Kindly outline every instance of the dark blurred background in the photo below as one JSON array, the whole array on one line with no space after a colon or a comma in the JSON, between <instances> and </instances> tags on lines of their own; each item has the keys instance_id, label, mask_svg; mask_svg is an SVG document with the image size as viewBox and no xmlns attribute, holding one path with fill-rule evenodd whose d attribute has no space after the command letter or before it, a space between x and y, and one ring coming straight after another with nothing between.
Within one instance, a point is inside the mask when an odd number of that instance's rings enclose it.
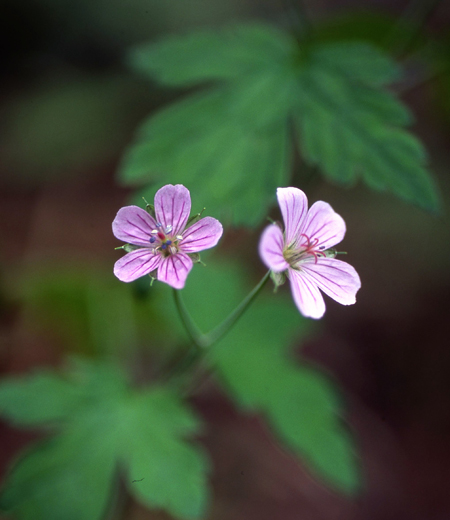
<instances>
[{"instance_id":1,"label":"dark blurred background","mask_svg":"<svg viewBox=\"0 0 450 520\"><path fill-rule=\"evenodd\" d=\"M347 308L327 301L328 310L317 335L303 348L302 357L326 370L343 391L347 401L347 419L355 433L366 481L366 492L357 500L347 500L315 482L296 460L291 459L278 448L258 418L241 417L215 389L208 386L195 400L210 426L204 441L214 461L212 520L238 519L367 520L448 520L450 516L450 238L448 207L450 190L450 2L422 2L430 8L416 36L439 45L435 64L408 62L403 98L417 118L413 130L423 141L430 154L430 167L441 190L444 210L442 216L432 216L387 194L373 193L361 185L344 190L319 178L307 190L309 201L326 200L345 218L349 230L343 246L363 280L357 305ZM58 365L67 353L81 350L74 341L78 325L56 311L57 306L39 284L56 265L60 284L90 283L100 275L113 285L112 265L118 257L110 226L117 210L126 203L130 192L115 183L118 162L140 122L152 111L173 99L174 94L142 80L124 65L124 56L131 46L177 32L247 20L268 20L288 27L296 1L244 0L165 0L80 0L72 3L59 0L2 0L0 7L0 368L2 375L26 372L35 366ZM376 33L401 14L408 3L400 0L347 1L320 0L305 2L312 22L341 38L359 33L381 40ZM1 424L0 469L2 476L13 457L33 436ZM164 518L130 503L127 519ZM247 259L256 263L255 247L259 234L249 234Z\"/></svg>"}]
</instances>

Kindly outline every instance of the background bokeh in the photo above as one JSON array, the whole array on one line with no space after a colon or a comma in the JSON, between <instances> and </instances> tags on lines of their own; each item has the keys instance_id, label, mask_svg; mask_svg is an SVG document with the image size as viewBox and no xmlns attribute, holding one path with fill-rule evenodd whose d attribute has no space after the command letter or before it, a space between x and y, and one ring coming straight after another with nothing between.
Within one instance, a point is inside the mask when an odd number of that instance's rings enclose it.
<instances>
[{"instance_id":1,"label":"background bokeh","mask_svg":"<svg viewBox=\"0 0 450 520\"><path fill-rule=\"evenodd\" d=\"M111 232L111 220L132 193L115 182L118 164L138 125L154 110L174 99L176 94L143 80L125 66L125 54L131 46L167 35L206 26L213 27L236 21L265 20L287 25L296 3L261 0L230 1L82 0L73 3L54 0L3 0L0 6L0 46L2 53L0 92L0 368L2 375L23 373L39 366L59 366L66 354L115 355L131 365L137 353L151 368L153 347L144 347L155 326L147 322L145 306L135 311L132 325L126 316L130 305L112 273L117 243ZM343 245L363 281L356 306L346 308L327 300L327 315L301 350L302 358L326 371L342 390L347 403L346 419L354 432L366 481L365 492L357 499L346 499L313 480L299 462L280 450L259 417L240 415L212 383L205 385L193 401L207 421L208 431L203 440L213 459L214 498L209 519L266 519L443 520L450 517L450 235L448 205L450 190L450 5L446 2L427 2L432 9L416 37L440 43L435 62L419 66L407 61L403 100L417 117L412 131L423 141L430 155L430 168L440 188L444 209L440 216L431 215L388 194L371 192L361 184L345 189L316 176L303 184L301 159L296 162L295 183L306 191L310 201L327 200L346 220L348 232ZM402 12L407 2L322 0L306 3L311 19L330 34L376 38L384 23ZM255 282L264 272L256 253L259 232L229 228L220 252L226 257L236 257L254 267ZM1 423L0 469L3 475L16 452L36 436ZM131 502L126 510L128 519L165 518ZM146 371L142 368L135 376L145 381Z\"/></svg>"}]
</instances>

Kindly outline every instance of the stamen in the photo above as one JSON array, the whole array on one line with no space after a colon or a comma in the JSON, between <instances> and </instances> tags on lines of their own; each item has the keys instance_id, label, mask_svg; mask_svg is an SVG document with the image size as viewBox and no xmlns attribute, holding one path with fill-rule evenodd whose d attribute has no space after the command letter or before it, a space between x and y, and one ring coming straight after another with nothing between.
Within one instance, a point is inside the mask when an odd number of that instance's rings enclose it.
<instances>
[{"instance_id":1,"label":"stamen","mask_svg":"<svg viewBox=\"0 0 450 520\"><path fill-rule=\"evenodd\" d=\"M167 240L165 243L167 244L165 245L171 245L172 243L172 241L171 240Z\"/></svg>"},{"instance_id":2,"label":"stamen","mask_svg":"<svg viewBox=\"0 0 450 520\"><path fill-rule=\"evenodd\" d=\"M319 251L320 249L321 251L325 249L325 245L324 247L323 245L319 247Z\"/></svg>"},{"instance_id":3,"label":"stamen","mask_svg":"<svg viewBox=\"0 0 450 520\"><path fill-rule=\"evenodd\" d=\"M149 241L150 243L154 243L156 241L156 237L152 236L153 237L150 237Z\"/></svg>"},{"instance_id":4,"label":"stamen","mask_svg":"<svg viewBox=\"0 0 450 520\"><path fill-rule=\"evenodd\" d=\"M172 225L168 225L167 227L166 225L165 232L166 234L170 233L173 229L173 226Z\"/></svg>"},{"instance_id":5,"label":"stamen","mask_svg":"<svg viewBox=\"0 0 450 520\"><path fill-rule=\"evenodd\" d=\"M167 244L165 243L164 242L161 246L161 249L165 250L167 248Z\"/></svg>"},{"instance_id":6,"label":"stamen","mask_svg":"<svg viewBox=\"0 0 450 520\"><path fill-rule=\"evenodd\" d=\"M178 240L182 240L183 238L183 236L181 235L177 235L176 238Z\"/></svg>"},{"instance_id":7,"label":"stamen","mask_svg":"<svg viewBox=\"0 0 450 520\"><path fill-rule=\"evenodd\" d=\"M163 227L161 226L163 225L159 222L156 223L157 228Z\"/></svg>"},{"instance_id":8,"label":"stamen","mask_svg":"<svg viewBox=\"0 0 450 520\"><path fill-rule=\"evenodd\" d=\"M311 241L309 237L305 234L302 233L300 236L304 237L306 239L307 243L305 244L301 244L301 247L305 247L307 251L311 246Z\"/></svg>"}]
</instances>

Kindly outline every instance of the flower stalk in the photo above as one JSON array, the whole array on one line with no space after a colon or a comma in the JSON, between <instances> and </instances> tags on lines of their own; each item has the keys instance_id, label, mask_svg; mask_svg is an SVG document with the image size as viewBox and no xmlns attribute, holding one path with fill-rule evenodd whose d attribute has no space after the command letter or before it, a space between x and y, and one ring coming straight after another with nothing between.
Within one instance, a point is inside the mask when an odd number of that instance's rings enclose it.
<instances>
[{"instance_id":1,"label":"flower stalk","mask_svg":"<svg viewBox=\"0 0 450 520\"><path fill-rule=\"evenodd\" d=\"M203 334L193 320L188 311L181 297L180 291L174 290L174 298L177 310L181 321L192 343L192 347L170 373L169 376L184 374L190 367L198 362L206 353L209 349L226 335L233 327L249 307L263 288L271 275L269 270L254 288L230 314L215 328L207 334Z\"/></svg>"}]
</instances>

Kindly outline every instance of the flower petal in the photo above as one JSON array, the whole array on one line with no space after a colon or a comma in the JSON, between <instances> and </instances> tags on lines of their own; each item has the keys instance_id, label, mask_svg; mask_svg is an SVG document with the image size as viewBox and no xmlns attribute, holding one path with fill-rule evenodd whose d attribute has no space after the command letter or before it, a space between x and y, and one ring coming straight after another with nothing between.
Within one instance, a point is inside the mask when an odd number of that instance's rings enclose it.
<instances>
[{"instance_id":1,"label":"flower petal","mask_svg":"<svg viewBox=\"0 0 450 520\"><path fill-rule=\"evenodd\" d=\"M307 198L304 192L297 188L291 187L286 188L277 188L277 195L278 201L281 211L285 227L285 241L286 245L289 245L296 241L301 231L307 212L308 203Z\"/></svg>"},{"instance_id":2,"label":"flower petal","mask_svg":"<svg viewBox=\"0 0 450 520\"><path fill-rule=\"evenodd\" d=\"M308 236L311 241L317 238L318 242L316 248L321 247L327 249L341 242L344 237L346 230L346 226L344 221L341 216L336 213L328 203L321 201L317 201L310 208L303 226L301 232Z\"/></svg>"},{"instance_id":3,"label":"flower petal","mask_svg":"<svg viewBox=\"0 0 450 520\"><path fill-rule=\"evenodd\" d=\"M181 233L184 229L190 214L191 208L191 200L189 190L181 184L176 185L167 185L158 190L155 196L155 212L157 220L162 224L164 230L168 226L173 226L173 231L169 232L174 236Z\"/></svg>"},{"instance_id":4,"label":"flower petal","mask_svg":"<svg viewBox=\"0 0 450 520\"><path fill-rule=\"evenodd\" d=\"M120 209L117 214L112 224L113 234L120 240L135 245L144 246L148 246L151 231L155 229L156 223L154 219L144 210L136 206L128 206Z\"/></svg>"},{"instance_id":5,"label":"flower petal","mask_svg":"<svg viewBox=\"0 0 450 520\"><path fill-rule=\"evenodd\" d=\"M181 289L184 287L186 279L193 266L192 260L185 253L179 253L163 258L160 267L159 267L157 276L158 280L166 283L176 289Z\"/></svg>"},{"instance_id":6,"label":"flower petal","mask_svg":"<svg viewBox=\"0 0 450 520\"><path fill-rule=\"evenodd\" d=\"M362 285L359 276L354 268L347 263L333 258L320 258L317 263L306 263L302 265L304 277L312 283L317 285L322 291L339 303L346 305L354 304L356 300L355 295Z\"/></svg>"},{"instance_id":7,"label":"flower petal","mask_svg":"<svg viewBox=\"0 0 450 520\"><path fill-rule=\"evenodd\" d=\"M138 278L150 273L158 267L161 261L161 255L153 253L151 249L147 248L141 248L143 249L138 249L127 254L116 262L114 268L114 273L118 279L124 282L132 282Z\"/></svg>"},{"instance_id":8,"label":"flower petal","mask_svg":"<svg viewBox=\"0 0 450 520\"><path fill-rule=\"evenodd\" d=\"M290 268L289 271L289 277L294 300L300 312L306 317L317 319L321 318L325 312L325 304L322 296L316 284L313 283L300 272Z\"/></svg>"},{"instance_id":9,"label":"flower petal","mask_svg":"<svg viewBox=\"0 0 450 520\"><path fill-rule=\"evenodd\" d=\"M272 224L263 231L259 244L259 253L261 258L265 265L271 269L272 271L279 272L285 271L289 266L283 256L284 241L282 232L278 225Z\"/></svg>"},{"instance_id":10,"label":"flower petal","mask_svg":"<svg viewBox=\"0 0 450 520\"><path fill-rule=\"evenodd\" d=\"M183 235L183 239L180 244L182 251L188 253L193 253L214 247L222 236L223 228L219 221L212 217L204 217L184 231Z\"/></svg>"}]
</instances>

